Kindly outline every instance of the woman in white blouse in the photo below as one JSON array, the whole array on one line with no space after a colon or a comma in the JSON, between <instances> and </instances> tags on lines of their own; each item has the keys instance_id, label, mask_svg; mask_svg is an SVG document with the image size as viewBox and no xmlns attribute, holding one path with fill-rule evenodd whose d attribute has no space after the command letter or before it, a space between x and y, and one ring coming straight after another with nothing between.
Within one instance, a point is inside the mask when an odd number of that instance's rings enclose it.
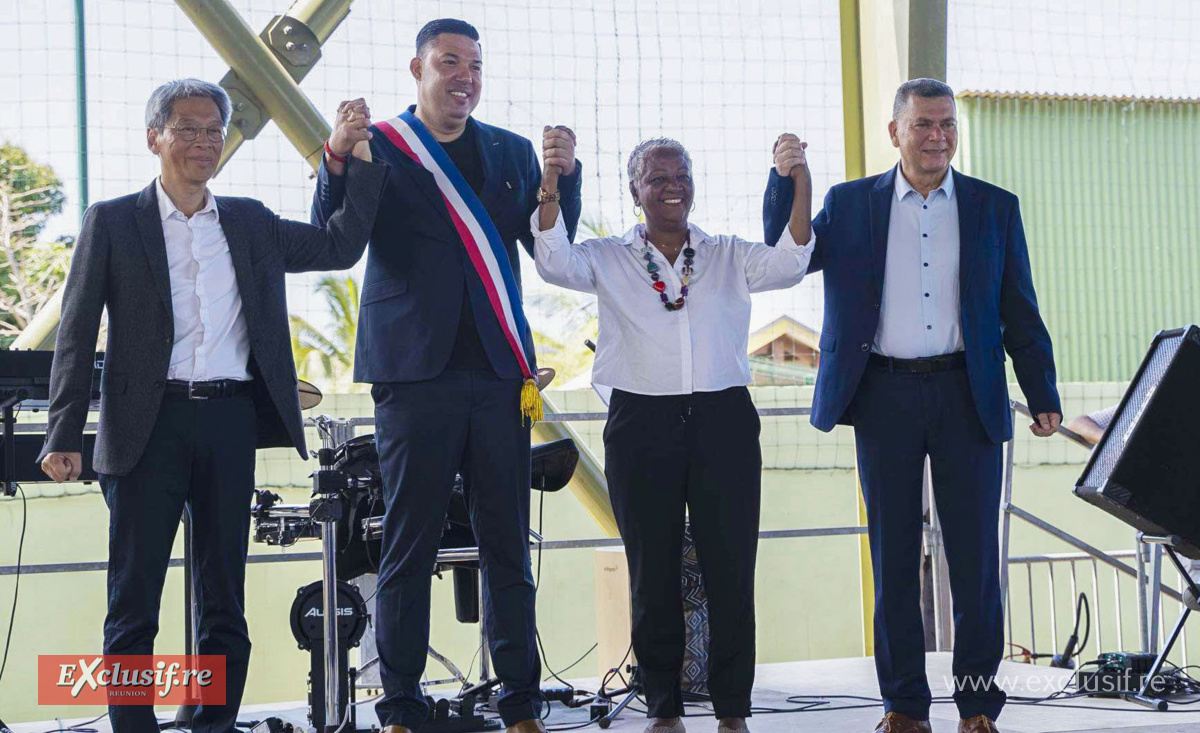
<instances>
[{"instance_id":1,"label":"woman in white blouse","mask_svg":"<svg viewBox=\"0 0 1200 733\"><path fill-rule=\"evenodd\" d=\"M710 637L708 685L720 733L746 730L755 661L754 574L759 521L761 460L759 419L746 386L751 382L747 348L752 292L793 287L803 278L812 250L811 183L802 143L792 134L777 140L774 155L777 171L797 181L790 225L774 247L726 235L710 236L688 221L696 191L690 157L680 142L659 138L640 143L630 155L628 170L633 204L644 211L645 221L623 235L570 244L555 199L558 172L548 155L542 201L532 220L537 270L548 283L598 295L599 335L593 382L612 391L604 440L609 493L628 558L633 611L633 640L651 720L647 733L684 732L680 679L685 639L681 589L681 554L686 512L702 568L708 603Z\"/></svg>"}]
</instances>

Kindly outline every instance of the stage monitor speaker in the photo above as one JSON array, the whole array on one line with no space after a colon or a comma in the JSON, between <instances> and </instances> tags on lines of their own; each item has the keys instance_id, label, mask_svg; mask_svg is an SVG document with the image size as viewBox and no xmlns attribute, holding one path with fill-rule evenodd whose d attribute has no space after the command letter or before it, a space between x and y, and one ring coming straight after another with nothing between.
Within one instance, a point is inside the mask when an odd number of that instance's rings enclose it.
<instances>
[{"instance_id":1,"label":"stage monitor speaker","mask_svg":"<svg viewBox=\"0 0 1200 733\"><path fill-rule=\"evenodd\" d=\"M1183 542L1175 548L1180 554L1200 560L1200 328L1195 326L1158 333L1074 490L1075 494L1148 535L1176 536Z\"/></svg>"}]
</instances>

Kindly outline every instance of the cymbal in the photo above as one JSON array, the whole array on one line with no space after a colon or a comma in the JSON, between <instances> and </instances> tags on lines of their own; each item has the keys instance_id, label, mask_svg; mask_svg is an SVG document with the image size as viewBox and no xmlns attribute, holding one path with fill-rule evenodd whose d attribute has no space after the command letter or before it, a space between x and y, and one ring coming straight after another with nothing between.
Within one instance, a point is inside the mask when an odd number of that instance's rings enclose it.
<instances>
[{"instance_id":1,"label":"cymbal","mask_svg":"<svg viewBox=\"0 0 1200 733\"><path fill-rule=\"evenodd\" d=\"M312 384L304 380L298 380L298 385L299 399L301 410L307 410L316 407L322 401L323 395L319 388Z\"/></svg>"},{"instance_id":2,"label":"cymbal","mask_svg":"<svg viewBox=\"0 0 1200 733\"><path fill-rule=\"evenodd\" d=\"M539 391L543 390L552 382L556 375L556 371L552 368L548 367L542 367L537 370L536 379L537 386Z\"/></svg>"}]
</instances>

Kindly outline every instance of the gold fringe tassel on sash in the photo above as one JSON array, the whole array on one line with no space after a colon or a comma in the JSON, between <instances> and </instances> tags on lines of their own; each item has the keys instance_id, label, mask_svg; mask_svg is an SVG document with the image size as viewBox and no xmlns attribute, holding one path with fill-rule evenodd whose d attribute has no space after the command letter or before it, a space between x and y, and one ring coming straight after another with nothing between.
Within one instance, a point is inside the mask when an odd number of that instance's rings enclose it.
<instances>
[{"instance_id":1,"label":"gold fringe tassel on sash","mask_svg":"<svg viewBox=\"0 0 1200 733\"><path fill-rule=\"evenodd\" d=\"M528 420L530 425L544 419L544 405L536 381L532 379L526 379L523 384L521 392L521 413L524 421Z\"/></svg>"}]
</instances>

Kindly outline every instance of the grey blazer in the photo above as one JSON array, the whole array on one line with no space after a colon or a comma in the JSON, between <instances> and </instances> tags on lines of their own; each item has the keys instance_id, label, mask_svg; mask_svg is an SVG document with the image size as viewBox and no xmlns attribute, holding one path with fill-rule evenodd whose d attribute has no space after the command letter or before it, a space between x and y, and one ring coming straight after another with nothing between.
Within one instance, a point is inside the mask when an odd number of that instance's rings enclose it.
<instances>
[{"instance_id":1,"label":"grey blazer","mask_svg":"<svg viewBox=\"0 0 1200 733\"><path fill-rule=\"evenodd\" d=\"M98 474L125 475L137 464L149 439L162 399L175 334L166 249L154 182L139 193L91 205L85 216L64 291L61 320L51 372L47 435L40 460L50 451L80 452L90 397L96 341L102 310L108 310L108 338L100 388L100 413L93 465ZM347 173L345 202L323 228L280 218L255 199L216 197L219 220L230 250L251 346L250 369L257 412L257 447L293 446L306 458L286 300L285 272L349 269L360 259L368 242L386 178L387 165L351 160Z\"/></svg>"}]
</instances>

